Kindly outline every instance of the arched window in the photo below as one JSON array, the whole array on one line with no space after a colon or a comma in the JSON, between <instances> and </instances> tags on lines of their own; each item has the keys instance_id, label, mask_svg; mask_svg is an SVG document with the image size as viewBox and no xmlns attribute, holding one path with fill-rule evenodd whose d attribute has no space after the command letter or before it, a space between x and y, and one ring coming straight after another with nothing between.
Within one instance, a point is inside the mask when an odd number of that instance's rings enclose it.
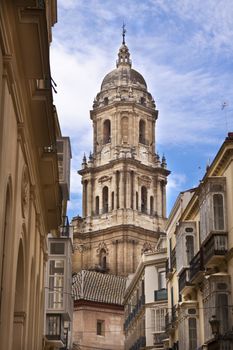
<instances>
[{"instance_id":1,"label":"arched window","mask_svg":"<svg viewBox=\"0 0 233 350\"><path fill-rule=\"evenodd\" d=\"M107 213L108 211L108 187L106 186L103 188L102 195L103 203L102 201L103 207L103 213Z\"/></svg>"},{"instance_id":2,"label":"arched window","mask_svg":"<svg viewBox=\"0 0 233 350\"><path fill-rule=\"evenodd\" d=\"M102 269L106 270L107 266L107 256L106 251L105 249L101 249L100 254L100 265Z\"/></svg>"},{"instance_id":3,"label":"arched window","mask_svg":"<svg viewBox=\"0 0 233 350\"><path fill-rule=\"evenodd\" d=\"M104 100L104 105L108 105L109 102L108 97L105 97Z\"/></svg>"},{"instance_id":4,"label":"arched window","mask_svg":"<svg viewBox=\"0 0 233 350\"><path fill-rule=\"evenodd\" d=\"M194 256L194 237L191 235L186 235L186 249L187 259L187 263L188 265Z\"/></svg>"},{"instance_id":5,"label":"arched window","mask_svg":"<svg viewBox=\"0 0 233 350\"><path fill-rule=\"evenodd\" d=\"M136 210L138 210L138 192L136 192Z\"/></svg>"},{"instance_id":6,"label":"arched window","mask_svg":"<svg viewBox=\"0 0 233 350\"><path fill-rule=\"evenodd\" d=\"M144 120L140 120L139 125L139 143L145 144L146 143L145 136L145 122Z\"/></svg>"},{"instance_id":7,"label":"arched window","mask_svg":"<svg viewBox=\"0 0 233 350\"><path fill-rule=\"evenodd\" d=\"M99 215L99 196L96 196L95 207L96 216L97 215Z\"/></svg>"},{"instance_id":8,"label":"arched window","mask_svg":"<svg viewBox=\"0 0 233 350\"><path fill-rule=\"evenodd\" d=\"M121 120L121 131L122 141L126 143L128 142L128 117L123 117Z\"/></svg>"},{"instance_id":9,"label":"arched window","mask_svg":"<svg viewBox=\"0 0 233 350\"><path fill-rule=\"evenodd\" d=\"M109 121L108 119L104 121L103 128L103 143L106 144L110 142L111 142L111 124L110 119Z\"/></svg>"},{"instance_id":10,"label":"arched window","mask_svg":"<svg viewBox=\"0 0 233 350\"><path fill-rule=\"evenodd\" d=\"M114 192L112 192L112 193L111 197L112 195L111 200L111 208L113 211L114 207Z\"/></svg>"},{"instance_id":11,"label":"arched window","mask_svg":"<svg viewBox=\"0 0 233 350\"><path fill-rule=\"evenodd\" d=\"M152 196L150 196L150 215L154 215L154 197Z\"/></svg>"},{"instance_id":12,"label":"arched window","mask_svg":"<svg viewBox=\"0 0 233 350\"><path fill-rule=\"evenodd\" d=\"M147 211L147 188L144 186L142 186L141 191L141 212L142 212L146 213Z\"/></svg>"},{"instance_id":13,"label":"arched window","mask_svg":"<svg viewBox=\"0 0 233 350\"><path fill-rule=\"evenodd\" d=\"M214 229L217 230L224 230L224 216L223 199L223 195L221 194L214 194L213 197L214 218Z\"/></svg>"}]
</instances>

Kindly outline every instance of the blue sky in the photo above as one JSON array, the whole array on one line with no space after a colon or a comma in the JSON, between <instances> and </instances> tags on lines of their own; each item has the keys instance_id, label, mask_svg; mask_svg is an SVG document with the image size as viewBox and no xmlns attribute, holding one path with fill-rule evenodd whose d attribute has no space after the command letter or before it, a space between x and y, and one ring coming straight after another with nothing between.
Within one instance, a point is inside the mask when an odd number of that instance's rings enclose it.
<instances>
[{"instance_id":1,"label":"blue sky","mask_svg":"<svg viewBox=\"0 0 233 350\"><path fill-rule=\"evenodd\" d=\"M134 69L138 70L144 77L157 105L159 116L156 127L157 149L160 154L165 154L171 175L168 180L167 192L168 214L179 192L196 186L204 175L206 166L212 160L228 132L233 130L233 0L117 0L58 0L58 21L53 30L53 40L51 48L51 64L52 76L57 84L57 93L54 97L58 112L63 135L70 136L72 144L71 199L69 206L69 216L81 215L81 180L77 172L81 165L83 153L89 154L92 149L92 126L89 114L94 98L99 91L101 83L105 75L114 68L118 50L121 43L121 27L124 20L126 24L126 42L130 51ZM223 102L227 103L225 109L221 109Z\"/></svg>"}]
</instances>

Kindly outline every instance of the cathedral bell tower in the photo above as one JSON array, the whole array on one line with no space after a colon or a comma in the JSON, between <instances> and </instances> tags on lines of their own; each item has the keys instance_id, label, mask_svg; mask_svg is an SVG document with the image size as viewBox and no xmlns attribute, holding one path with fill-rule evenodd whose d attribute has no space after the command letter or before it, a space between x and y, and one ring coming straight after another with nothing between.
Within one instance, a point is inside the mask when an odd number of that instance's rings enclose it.
<instances>
[{"instance_id":1,"label":"cathedral bell tower","mask_svg":"<svg viewBox=\"0 0 233 350\"><path fill-rule=\"evenodd\" d=\"M75 251L73 265L76 272L82 269L94 269L118 275L126 275L135 271L142 253L147 250L154 250L158 240L163 231L166 218L166 185L169 172L166 168L166 161L164 156L161 161L156 151L155 127L158 116L154 100L148 91L146 83L142 75L132 68L129 50L125 42L125 32L123 29L123 41L118 53L115 69L106 75L102 82L100 91L96 97L90 114L93 125L93 153L90 153L89 159L83 158L82 169L78 172L82 176L83 194L82 200L83 206L83 214L82 218L77 217L73 218Z\"/></svg>"}]
</instances>

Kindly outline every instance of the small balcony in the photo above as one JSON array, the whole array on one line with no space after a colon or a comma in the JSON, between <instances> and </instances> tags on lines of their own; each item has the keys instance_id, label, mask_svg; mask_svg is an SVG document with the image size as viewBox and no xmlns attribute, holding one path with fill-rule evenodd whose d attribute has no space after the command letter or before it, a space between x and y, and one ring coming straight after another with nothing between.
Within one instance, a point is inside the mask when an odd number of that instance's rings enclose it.
<instances>
[{"instance_id":1,"label":"small balcony","mask_svg":"<svg viewBox=\"0 0 233 350\"><path fill-rule=\"evenodd\" d=\"M162 347L163 349L163 341L167 338L167 334L164 332L162 333L154 333L153 338L153 345L155 345L159 346L160 349Z\"/></svg>"},{"instance_id":2,"label":"small balcony","mask_svg":"<svg viewBox=\"0 0 233 350\"><path fill-rule=\"evenodd\" d=\"M165 289L162 289L154 291L154 301L164 301L168 299L168 296L167 289L163 288Z\"/></svg>"},{"instance_id":3,"label":"small balcony","mask_svg":"<svg viewBox=\"0 0 233 350\"><path fill-rule=\"evenodd\" d=\"M173 306L171 310L165 316L165 329L167 333L171 333L174 332L175 328L175 323L177 319L177 313L176 306Z\"/></svg>"},{"instance_id":4,"label":"small balcony","mask_svg":"<svg viewBox=\"0 0 233 350\"><path fill-rule=\"evenodd\" d=\"M176 248L174 248L171 253L171 267L172 269L176 269Z\"/></svg>"},{"instance_id":5,"label":"small balcony","mask_svg":"<svg viewBox=\"0 0 233 350\"><path fill-rule=\"evenodd\" d=\"M52 346L57 347L64 347L66 343L66 339L64 329L64 321L61 314L47 314L46 317L46 342Z\"/></svg>"},{"instance_id":6,"label":"small balcony","mask_svg":"<svg viewBox=\"0 0 233 350\"><path fill-rule=\"evenodd\" d=\"M203 254L202 247L198 252L193 258L190 262L190 282L195 283L193 282L197 282L202 274L203 269L204 271L203 258Z\"/></svg>"},{"instance_id":7,"label":"small balcony","mask_svg":"<svg viewBox=\"0 0 233 350\"><path fill-rule=\"evenodd\" d=\"M203 247L203 260L205 267L210 267L218 264L222 259L223 261L228 250L228 238L226 233L224 234L212 234L208 240L205 243Z\"/></svg>"},{"instance_id":8,"label":"small balcony","mask_svg":"<svg viewBox=\"0 0 233 350\"><path fill-rule=\"evenodd\" d=\"M215 338L210 341L207 346L207 350L233 350L233 332L230 332L230 333L223 335L219 335Z\"/></svg>"},{"instance_id":9,"label":"small balcony","mask_svg":"<svg viewBox=\"0 0 233 350\"><path fill-rule=\"evenodd\" d=\"M190 288L192 288L192 285L190 281L190 268L185 268L181 273L179 277L179 290L180 294L182 292L185 294L190 291Z\"/></svg>"},{"instance_id":10,"label":"small balcony","mask_svg":"<svg viewBox=\"0 0 233 350\"><path fill-rule=\"evenodd\" d=\"M62 218L62 222L59 229L60 233L60 237L64 237L69 238L70 236L70 228L71 226L69 225L69 221L67 216L63 216Z\"/></svg>"}]
</instances>

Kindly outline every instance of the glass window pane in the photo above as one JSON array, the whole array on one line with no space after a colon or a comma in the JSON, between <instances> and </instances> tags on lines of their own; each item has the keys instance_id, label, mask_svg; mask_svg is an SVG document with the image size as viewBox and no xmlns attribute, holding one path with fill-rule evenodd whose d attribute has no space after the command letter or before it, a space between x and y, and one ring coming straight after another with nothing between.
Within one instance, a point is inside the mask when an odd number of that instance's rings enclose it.
<instances>
[{"instance_id":1,"label":"glass window pane","mask_svg":"<svg viewBox=\"0 0 233 350\"><path fill-rule=\"evenodd\" d=\"M192 350L196 350L197 348L197 331L196 318L189 318L189 349Z\"/></svg>"},{"instance_id":2,"label":"glass window pane","mask_svg":"<svg viewBox=\"0 0 233 350\"><path fill-rule=\"evenodd\" d=\"M64 243L59 242L55 242L50 244L50 254L60 255L64 255L65 253L65 247Z\"/></svg>"},{"instance_id":3,"label":"glass window pane","mask_svg":"<svg viewBox=\"0 0 233 350\"><path fill-rule=\"evenodd\" d=\"M224 218L223 201L223 195L221 194L214 194L213 198L214 214L214 229L217 230L224 230Z\"/></svg>"}]
</instances>

